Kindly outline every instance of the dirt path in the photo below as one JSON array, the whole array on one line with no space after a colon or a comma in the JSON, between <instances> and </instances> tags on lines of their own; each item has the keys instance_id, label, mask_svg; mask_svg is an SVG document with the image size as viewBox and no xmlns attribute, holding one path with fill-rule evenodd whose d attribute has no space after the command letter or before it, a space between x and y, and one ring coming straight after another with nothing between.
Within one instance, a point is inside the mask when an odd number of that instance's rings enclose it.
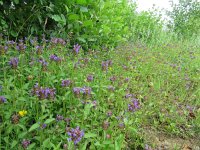
<instances>
[{"instance_id":1,"label":"dirt path","mask_svg":"<svg viewBox=\"0 0 200 150\"><path fill-rule=\"evenodd\" d=\"M152 144L154 148L149 148L149 150L151 149L152 150L200 150L200 137L190 138L183 138L170 136L163 133L161 133L155 130L148 128L147 129L146 127L144 136L145 140Z\"/></svg>"}]
</instances>

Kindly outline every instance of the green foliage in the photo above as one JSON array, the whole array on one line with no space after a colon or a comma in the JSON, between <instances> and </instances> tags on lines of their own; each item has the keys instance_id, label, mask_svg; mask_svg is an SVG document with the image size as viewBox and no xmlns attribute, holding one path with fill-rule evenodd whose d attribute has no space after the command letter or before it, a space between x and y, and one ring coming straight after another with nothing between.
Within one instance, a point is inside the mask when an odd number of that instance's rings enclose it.
<instances>
[{"instance_id":1,"label":"green foliage","mask_svg":"<svg viewBox=\"0 0 200 150\"><path fill-rule=\"evenodd\" d=\"M132 33L130 32L132 28L131 23L133 21L134 15L135 5L129 5L126 0L119 0L121 1L112 0L108 1L104 0L61 0L51 1L45 0L23 1L11 0L9 1L1 1L2 8L0 12L0 20L1 26L0 31L5 35L12 37L26 36L29 35L40 36L44 33L48 35L55 36L60 36L70 38L71 45L78 42L85 48L90 47L94 47L103 45L106 46L114 46L120 42L127 41L130 37Z\"/></svg>"},{"instance_id":2,"label":"green foliage","mask_svg":"<svg viewBox=\"0 0 200 150\"><path fill-rule=\"evenodd\" d=\"M199 35L200 33L200 2L197 0L179 0L179 3L177 4L173 4L172 2L173 11L168 13L170 14L168 15L172 18L172 22L169 26L173 29L172 30L181 36L185 37L186 38L193 36Z\"/></svg>"}]
</instances>

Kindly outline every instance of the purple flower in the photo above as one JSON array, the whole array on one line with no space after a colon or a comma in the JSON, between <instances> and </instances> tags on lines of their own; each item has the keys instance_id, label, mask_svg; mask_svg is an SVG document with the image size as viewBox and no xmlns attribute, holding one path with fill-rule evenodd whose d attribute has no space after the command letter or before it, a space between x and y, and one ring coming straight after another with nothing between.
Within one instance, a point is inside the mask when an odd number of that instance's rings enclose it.
<instances>
[{"instance_id":1,"label":"purple flower","mask_svg":"<svg viewBox=\"0 0 200 150\"><path fill-rule=\"evenodd\" d=\"M104 121L102 127L103 125L103 129L106 130L107 130L110 125L111 124L107 121Z\"/></svg>"},{"instance_id":2,"label":"purple flower","mask_svg":"<svg viewBox=\"0 0 200 150\"><path fill-rule=\"evenodd\" d=\"M78 54L81 47L81 46L77 44L75 45L74 46L73 51L77 54Z\"/></svg>"},{"instance_id":3,"label":"purple flower","mask_svg":"<svg viewBox=\"0 0 200 150\"><path fill-rule=\"evenodd\" d=\"M6 98L4 96L0 96L0 104L3 103L7 102L6 101Z\"/></svg>"},{"instance_id":4,"label":"purple flower","mask_svg":"<svg viewBox=\"0 0 200 150\"><path fill-rule=\"evenodd\" d=\"M20 52L24 52L26 48L26 45L24 43L20 42L16 47L16 49Z\"/></svg>"},{"instance_id":5,"label":"purple flower","mask_svg":"<svg viewBox=\"0 0 200 150\"><path fill-rule=\"evenodd\" d=\"M79 143L84 135L84 131L79 129L81 128L80 127L76 127L74 130L73 128L68 131L68 134L70 138L67 140L72 141L73 141L75 145Z\"/></svg>"},{"instance_id":6,"label":"purple flower","mask_svg":"<svg viewBox=\"0 0 200 150\"><path fill-rule=\"evenodd\" d=\"M42 124L41 128L43 129L47 127L47 124Z\"/></svg>"},{"instance_id":7,"label":"purple flower","mask_svg":"<svg viewBox=\"0 0 200 150\"><path fill-rule=\"evenodd\" d=\"M54 54L50 56L50 60L54 61L59 62L61 61L61 57L60 59L57 55Z\"/></svg>"},{"instance_id":8,"label":"purple flower","mask_svg":"<svg viewBox=\"0 0 200 150\"><path fill-rule=\"evenodd\" d=\"M93 81L93 77L94 79L93 75L88 75L87 78L88 83L89 82Z\"/></svg>"},{"instance_id":9,"label":"purple flower","mask_svg":"<svg viewBox=\"0 0 200 150\"><path fill-rule=\"evenodd\" d=\"M61 45L65 45L66 43L66 41L64 39L60 38L56 38L52 37L50 43L51 41L51 44L55 45L60 44Z\"/></svg>"},{"instance_id":10,"label":"purple flower","mask_svg":"<svg viewBox=\"0 0 200 150\"><path fill-rule=\"evenodd\" d=\"M82 89L81 87L81 92L83 92L83 94L87 96L91 95L91 88L89 87L83 87Z\"/></svg>"},{"instance_id":11,"label":"purple flower","mask_svg":"<svg viewBox=\"0 0 200 150\"><path fill-rule=\"evenodd\" d=\"M117 77L116 76L112 76L111 78L110 76L110 81L113 82L117 80Z\"/></svg>"},{"instance_id":12,"label":"purple flower","mask_svg":"<svg viewBox=\"0 0 200 150\"><path fill-rule=\"evenodd\" d=\"M92 103L92 104L95 109L97 105L97 101L95 99Z\"/></svg>"},{"instance_id":13,"label":"purple flower","mask_svg":"<svg viewBox=\"0 0 200 150\"><path fill-rule=\"evenodd\" d=\"M80 96L81 88L77 87L76 87L72 89L74 90L73 91L76 97L77 95L79 97Z\"/></svg>"},{"instance_id":14,"label":"purple flower","mask_svg":"<svg viewBox=\"0 0 200 150\"><path fill-rule=\"evenodd\" d=\"M61 121L65 118L63 116L59 115L57 115L56 118L57 121Z\"/></svg>"},{"instance_id":15,"label":"purple flower","mask_svg":"<svg viewBox=\"0 0 200 150\"><path fill-rule=\"evenodd\" d=\"M110 91L114 91L115 89L116 88L112 86L108 86L108 90Z\"/></svg>"},{"instance_id":16,"label":"purple flower","mask_svg":"<svg viewBox=\"0 0 200 150\"><path fill-rule=\"evenodd\" d=\"M125 127L124 123L119 123L119 128L122 129Z\"/></svg>"},{"instance_id":17,"label":"purple flower","mask_svg":"<svg viewBox=\"0 0 200 150\"><path fill-rule=\"evenodd\" d=\"M18 67L19 59L15 57L13 58L11 58L9 63L12 68L15 69Z\"/></svg>"},{"instance_id":18,"label":"purple flower","mask_svg":"<svg viewBox=\"0 0 200 150\"><path fill-rule=\"evenodd\" d=\"M108 117L111 117L112 115L112 111L108 111L107 114Z\"/></svg>"},{"instance_id":19,"label":"purple flower","mask_svg":"<svg viewBox=\"0 0 200 150\"><path fill-rule=\"evenodd\" d=\"M8 49L8 46L4 46L0 45L0 54L2 54L2 55L6 53Z\"/></svg>"},{"instance_id":20,"label":"purple flower","mask_svg":"<svg viewBox=\"0 0 200 150\"><path fill-rule=\"evenodd\" d=\"M31 142L29 141L31 140L23 139L22 143L22 147L25 149L27 149Z\"/></svg>"},{"instance_id":21,"label":"purple flower","mask_svg":"<svg viewBox=\"0 0 200 150\"><path fill-rule=\"evenodd\" d=\"M38 46L38 45L34 48L36 48L36 52L38 55L42 54L43 50L44 47L42 46Z\"/></svg>"},{"instance_id":22,"label":"purple flower","mask_svg":"<svg viewBox=\"0 0 200 150\"><path fill-rule=\"evenodd\" d=\"M64 121L68 124L66 125L70 125L71 119L69 118L65 118Z\"/></svg>"},{"instance_id":23,"label":"purple flower","mask_svg":"<svg viewBox=\"0 0 200 150\"><path fill-rule=\"evenodd\" d=\"M103 61L101 65L102 66L102 70L105 71L109 70L108 69L108 63L104 61Z\"/></svg>"},{"instance_id":24,"label":"purple flower","mask_svg":"<svg viewBox=\"0 0 200 150\"><path fill-rule=\"evenodd\" d=\"M132 112L133 112L140 108L139 105L139 101L138 100L134 98L131 102L131 104L128 104L128 110Z\"/></svg>"},{"instance_id":25,"label":"purple flower","mask_svg":"<svg viewBox=\"0 0 200 150\"><path fill-rule=\"evenodd\" d=\"M48 63L44 60L44 59L40 58L39 61L41 63L42 67L43 70L47 70Z\"/></svg>"},{"instance_id":26,"label":"purple flower","mask_svg":"<svg viewBox=\"0 0 200 150\"><path fill-rule=\"evenodd\" d=\"M33 89L32 92L32 94L37 95L40 100L47 99L54 99L55 97L56 91L53 87L53 89L47 88L43 88L38 86L38 84L36 84Z\"/></svg>"},{"instance_id":27,"label":"purple flower","mask_svg":"<svg viewBox=\"0 0 200 150\"><path fill-rule=\"evenodd\" d=\"M72 83L72 81L70 80L63 80L61 84L62 87L69 87Z\"/></svg>"},{"instance_id":28,"label":"purple flower","mask_svg":"<svg viewBox=\"0 0 200 150\"><path fill-rule=\"evenodd\" d=\"M125 97L126 99L130 98L134 98L136 96L133 94L126 94Z\"/></svg>"}]
</instances>

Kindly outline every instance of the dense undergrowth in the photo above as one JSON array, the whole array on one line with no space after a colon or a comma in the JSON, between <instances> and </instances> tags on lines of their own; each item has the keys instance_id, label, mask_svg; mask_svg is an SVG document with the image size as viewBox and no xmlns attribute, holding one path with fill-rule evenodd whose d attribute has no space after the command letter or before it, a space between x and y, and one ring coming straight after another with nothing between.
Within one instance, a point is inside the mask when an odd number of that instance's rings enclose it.
<instances>
[{"instance_id":1,"label":"dense undergrowth","mask_svg":"<svg viewBox=\"0 0 200 150\"><path fill-rule=\"evenodd\" d=\"M200 49L198 24L199 2L193 3L189 0L181 1L179 6L175 6L171 13L174 23L169 25L169 29L163 30L164 25L160 18L156 16L156 12L135 12L136 4L130 5L126 0L120 1L112 0L108 1L104 0L93 1L89 0L77 0L67 1L61 0L54 2L45 0L26 2L15 0L8 1L0 0L0 5L4 7L0 11L0 31L4 34L0 36L0 149L4 150L37 149L66 149L70 150L77 149L103 150L112 149L118 150L123 149L131 150L136 149L163 149L158 144L148 140L151 135L147 135L147 130L153 129L168 136L198 141L200 137L200 77ZM183 15L188 14L187 24L184 24ZM190 7L192 11L183 11L186 6ZM181 144L173 149L182 149ZM182 20L178 27L178 19ZM168 146L163 148L170 149ZM184 28L188 30L183 32Z\"/></svg>"}]
</instances>

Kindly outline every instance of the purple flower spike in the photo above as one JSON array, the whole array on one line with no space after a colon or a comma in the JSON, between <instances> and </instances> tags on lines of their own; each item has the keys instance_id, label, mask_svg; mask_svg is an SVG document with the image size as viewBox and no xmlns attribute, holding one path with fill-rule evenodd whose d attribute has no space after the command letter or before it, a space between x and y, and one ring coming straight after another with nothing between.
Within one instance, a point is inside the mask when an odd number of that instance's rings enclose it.
<instances>
[{"instance_id":1,"label":"purple flower spike","mask_svg":"<svg viewBox=\"0 0 200 150\"><path fill-rule=\"evenodd\" d=\"M94 78L93 75L88 75L87 78L88 83L89 82L93 81Z\"/></svg>"},{"instance_id":2,"label":"purple flower spike","mask_svg":"<svg viewBox=\"0 0 200 150\"><path fill-rule=\"evenodd\" d=\"M69 87L72 83L72 81L70 80L63 80L61 84L62 87Z\"/></svg>"},{"instance_id":3,"label":"purple flower spike","mask_svg":"<svg viewBox=\"0 0 200 150\"><path fill-rule=\"evenodd\" d=\"M19 59L17 58L11 58L9 63L10 65L13 69L17 69L19 61Z\"/></svg>"},{"instance_id":4,"label":"purple flower spike","mask_svg":"<svg viewBox=\"0 0 200 150\"><path fill-rule=\"evenodd\" d=\"M84 135L84 131L79 129L81 128L80 127L76 127L74 130L73 128L69 130L68 135L71 137L67 140L72 141L73 141L76 146L81 140Z\"/></svg>"},{"instance_id":5,"label":"purple flower spike","mask_svg":"<svg viewBox=\"0 0 200 150\"><path fill-rule=\"evenodd\" d=\"M134 112L138 109L140 108L139 105L139 101L138 100L134 98L131 102L133 103L129 104L128 105L128 110L132 112Z\"/></svg>"},{"instance_id":6,"label":"purple flower spike","mask_svg":"<svg viewBox=\"0 0 200 150\"><path fill-rule=\"evenodd\" d=\"M59 115L57 115L56 118L57 121L61 121L65 118L63 116Z\"/></svg>"},{"instance_id":7,"label":"purple flower spike","mask_svg":"<svg viewBox=\"0 0 200 150\"><path fill-rule=\"evenodd\" d=\"M81 88L77 87L75 87L74 89L73 87L73 91L75 95L76 96L80 96Z\"/></svg>"},{"instance_id":8,"label":"purple flower spike","mask_svg":"<svg viewBox=\"0 0 200 150\"><path fill-rule=\"evenodd\" d=\"M31 142L29 141L31 140L23 139L22 143L22 147L25 149L27 149Z\"/></svg>"},{"instance_id":9,"label":"purple flower spike","mask_svg":"<svg viewBox=\"0 0 200 150\"><path fill-rule=\"evenodd\" d=\"M4 96L0 96L0 104L3 103L7 102L6 101L6 98Z\"/></svg>"},{"instance_id":10,"label":"purple flower spike","mask_svg":"<svg viewBox=\"0 0 200 150\"><path fill-rule=\"evenodd\" d=\"M82 91L84 95L88 96L91 95L91 88L89 87L84 87L80 90Z\"/></svg>"},{"instance_id":11,"label":"purple flower spike","mask_svg":"<svg viewBox=\"0 0 200 150\"><path fill-rule=\"evenodd\" d=\"M76 54L78 54L81 47L81 46L77 44L73 46L75 47L73 49Z\"/></svg>"},{"instance_id":12,"label":"purple flower spike","mask_svg":"<svg viewBox=\"0 0 200 150\"><path fill-rule=\"evenodd\" d=\"M59 62L61 61L61 57L60 59L58 56L54 54L50 56L50 60L52 61Z\"/></svg>"}]
</instances>

